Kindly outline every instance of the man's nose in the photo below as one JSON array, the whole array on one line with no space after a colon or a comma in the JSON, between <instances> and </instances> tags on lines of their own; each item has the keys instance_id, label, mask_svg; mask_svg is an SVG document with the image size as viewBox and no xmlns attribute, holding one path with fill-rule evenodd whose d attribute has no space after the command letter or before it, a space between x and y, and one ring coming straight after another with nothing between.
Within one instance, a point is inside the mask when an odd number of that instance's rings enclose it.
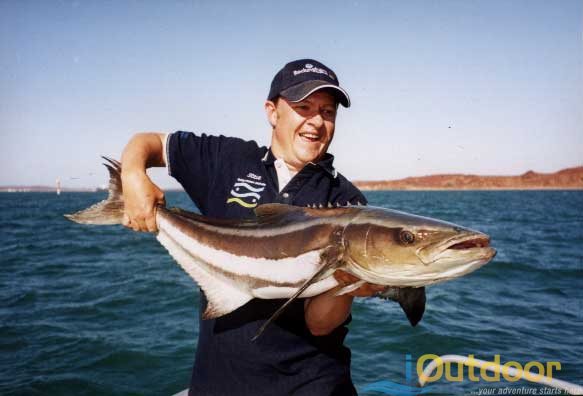
<instances>
[{"instance_id":1,"label":"man's nose","mask_svg":"<svg viewBox=\"0 0 583 396\"><path fill-rule=\"evenodd\" d=\"M320 113L318 112L312 116L308 121L308 123L318 129L324 124L324 120Z\"/></svg>"}]
</instances>

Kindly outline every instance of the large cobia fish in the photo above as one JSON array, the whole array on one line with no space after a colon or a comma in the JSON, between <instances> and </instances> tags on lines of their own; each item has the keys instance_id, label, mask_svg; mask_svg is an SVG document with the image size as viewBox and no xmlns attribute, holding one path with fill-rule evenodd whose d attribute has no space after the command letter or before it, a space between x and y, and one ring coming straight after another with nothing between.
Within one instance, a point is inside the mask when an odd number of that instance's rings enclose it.
<instances>
[{"instance_id":1,"label":"large cobia fish","mask_svg":"<svg viewBox=\"0 0 583 396\"><path fill-rule=\"evenodd\" d=\"M351 206L336 208L307 208L276 204L266 204L255 208L256 218L251 220L216 220L183 210L158 207L156 217L158 230L157 239L180 265L200 286L209 301L202 318L215 318L230 313L254 298L267 299L288 298L287 302L264 324L256 337L296 298L316 296L340 285L332 274L337 270L342 270L361 279L353 284L345 285L337 291L338 295L353 291L366 282L390 286L381 296L399 302L413 326L420 321L425 309L425 286L445 281L466 275L489 262L497 252L489 245L489 237L485 234L450 223L387 209L362 206ZM75 222L86 224L121 224L124 209L120 176L121 166L119 162L105 157L110 175L108 198L86 209L66 217Z\"/></svg>"}]
</instances>

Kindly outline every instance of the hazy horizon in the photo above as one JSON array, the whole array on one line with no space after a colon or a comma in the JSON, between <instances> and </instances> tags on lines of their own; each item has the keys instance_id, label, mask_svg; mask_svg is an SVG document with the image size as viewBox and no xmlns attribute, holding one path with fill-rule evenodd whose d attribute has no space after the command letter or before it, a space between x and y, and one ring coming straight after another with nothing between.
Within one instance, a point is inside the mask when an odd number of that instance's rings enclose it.
<instances>
[{"instance_id":1,"label":"hazy horizon","mask_svg":"<svg viewBox=\"0 0 583 396\"><path fill-rule=\"evenodd\" d=\"M519 174L481 175L483 174L470 174L462 172L456 172L444 174L415 175L397 179L353 179L354 182L371 182L392 181L396 181L411 177L423 177L456 175L463 174L469 176L489 177L493 176L498 177L517 177L532 171L539 174L553 174L563 170L583 167L583 165L574 166L560 169L553 172L537 172L536 170L530 169ZM76 190L106 189L107 170L104 167L104 182L97 185L87 186L80 185L75 187L64 185L60 179L62 190L70 189ZM35 187L56 189L56 179L54 185L26 185L22 184L4 185L0 185L0 188L9 188L13 187L18 188ZM157 182L163 181L163 176L159 173L166 170L164 168L152 168L148 170L151 177ZM167 186L160 184L164 190L182 190L182 187L178 184Z\"/></svg>"},{"instance_id":2,"label":"hazy horizon","mask_svg":"<svg viewBox=\"0 0 583 396\"><path fill-rule=\"evenodd\" d=\"M277 3L264 1L238 2L103 2L55 1L0 2L0 146L1 161L0 185L53 185L58 177L63 187L98 187L107 181L100 155L118 158L133 132L186 130L235 136L268 145L270 133L263 106L272 77L289 60L308 57L320 60L332 68L351 97L353 107L339 111L332 149L338 171L353 180L391 180L436 174L519 175L531 170L544 174L583 165L583 1L425 1L309 2ZM162 188L179 188L162 168L151 172Z\"/></svg>"}]
</instances>

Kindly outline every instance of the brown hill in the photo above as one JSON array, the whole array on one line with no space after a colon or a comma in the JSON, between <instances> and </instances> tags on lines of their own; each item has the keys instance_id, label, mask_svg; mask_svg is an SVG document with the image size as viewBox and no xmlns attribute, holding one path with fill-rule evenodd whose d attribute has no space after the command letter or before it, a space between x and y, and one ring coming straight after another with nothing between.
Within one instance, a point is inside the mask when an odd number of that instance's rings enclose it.
<instances>
[{"instance_id":1,"label":"brown hill","mask_svg":"<svg viewBox=\"0 0 583 396\"><path fill-rule=\"evenodd\" d=\"M548 189L583 189L583 166L565 169L554 173L538 173L531 170L519 176L485 176L458 174L447 174L418 177L410 177L398 180L376 181L357 181L353 184L363 190L525 190Z\"/></svg>"}]
</instances>

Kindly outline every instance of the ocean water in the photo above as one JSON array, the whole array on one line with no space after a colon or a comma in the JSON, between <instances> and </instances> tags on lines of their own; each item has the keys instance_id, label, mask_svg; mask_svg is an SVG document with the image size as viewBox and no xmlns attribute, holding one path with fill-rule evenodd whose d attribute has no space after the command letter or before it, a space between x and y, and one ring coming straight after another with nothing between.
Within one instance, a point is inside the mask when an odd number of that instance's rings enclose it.
<instances>
[{"instance_id":1,"label":"ocean water","mask_svg":"<svg viewBox=\"0 0 583 396\"><path fill-rule=\"evenodd\" d=\"M197 339L198 289L151 235L134 233L119 226L89 227L71 223L61 216L85 207L104 197L105 193L66 193L59 196L41 193L0 193L0 395L171 395L187 387ZM501 362L560 361L561 369L553 377L583 385L583 192L569 191L487 192L367 192L371 204L447 220L488 233L499 253L491 263L469 276L427 288L427 309L421 323L412 329L397 304L377 299L356 299L347 343L353 351L352 370L354 383L362 391L368 383L386 380L405 384L407 354L414 363L422 354L457 354L491 361L499 354ZM463 382L440 380L423 388L430 394L470 394L486 387L534 387L526 382L471 382L466 375ZM184 193L172 192L166 196L170 205L193 209ZM368 391L361 394L378 395L383 392Z\"/></svg>"}]
</instances>

